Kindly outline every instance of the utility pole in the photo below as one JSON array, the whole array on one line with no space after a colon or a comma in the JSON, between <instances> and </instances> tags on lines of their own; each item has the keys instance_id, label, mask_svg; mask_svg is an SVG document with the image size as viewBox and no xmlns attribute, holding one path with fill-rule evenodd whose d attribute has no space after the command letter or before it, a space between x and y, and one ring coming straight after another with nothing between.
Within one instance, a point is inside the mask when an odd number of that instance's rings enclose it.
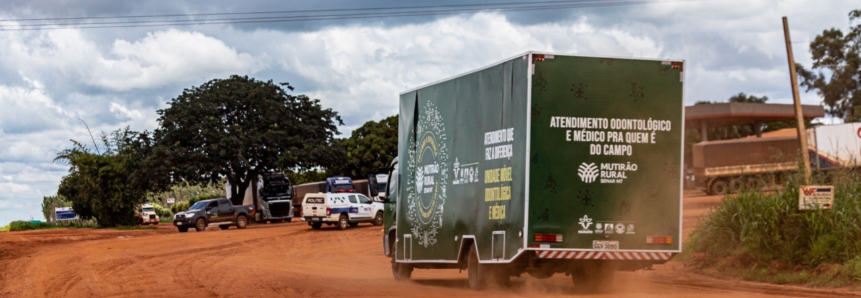
<instances>
[{"instance_id":1,"label":"utility pole","mask_svg":"<svg viewBox=\"0 0 861 298\"><path fill-rule=\"evenodd\" d=\"M811 180L811 168L806 137L806 133L803 113L800 101L799 91L797 79L796 67L793 54L787 17L785 15L782 19L785 38L791 83L792 92L794 101L795 112L797 123L797 132L804 170L805 185L809 185Z\"/></svg>"}]
</instances>

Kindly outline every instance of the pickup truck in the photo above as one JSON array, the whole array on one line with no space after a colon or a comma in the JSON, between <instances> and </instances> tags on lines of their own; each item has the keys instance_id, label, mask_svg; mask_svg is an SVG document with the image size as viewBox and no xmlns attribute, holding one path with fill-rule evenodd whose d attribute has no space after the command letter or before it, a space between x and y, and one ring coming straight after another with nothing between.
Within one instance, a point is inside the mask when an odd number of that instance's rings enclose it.
<instances>
[{"instance_id":1,"label":"pickup truck","mask_svg":"<svg viewBox=\"0 0 861 298\"><path fill-rule=\"evenodd\" d=\"M321 193L319 194L307 194L304 199L302 215L305 221L314 229L320 229L324 223L330 226L335 225L342 230L352 227L356 227L360 222L369 222L376 226L383 225L383 204L379 202L375 202L369 198L361 194L353 193Z\"/></svg>"},{"instance_id":2,"label":"pickup truck","mask_svg":"<svg viewBox=\"0 0 861 298\"><path fill-rule=\"evenodd\" d=\"M186 211L177 213L174 218L174 225L178 228L179 232L186 232L193 226L197 232L203 231L209 226L215 225L223 230L227 230L232 224L241 229L247 227L249 216L254 215L254 210L253 206L246 206L242 205L234 206L231 201L225 198L204 200L196 202Z\"/></svg>"}]
</instances>

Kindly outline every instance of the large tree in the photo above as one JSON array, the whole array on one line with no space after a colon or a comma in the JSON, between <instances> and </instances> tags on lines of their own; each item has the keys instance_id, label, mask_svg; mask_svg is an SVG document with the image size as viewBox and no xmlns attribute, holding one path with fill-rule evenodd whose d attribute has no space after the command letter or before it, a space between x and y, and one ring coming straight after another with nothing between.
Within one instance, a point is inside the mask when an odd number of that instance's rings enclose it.
<instances>
[{"instance_id":1,"label":"large tree","mask_svg":"<svg viewBox=\"0 0 861 298\"><path fill-rule=\"evenodd\" d=\"M102 144L101 148L94 142L93 147L88 147L72 139L73 147L60 152L54 161L64 161L70 165L69 174L62 178L58 191L58 195L66 198L77 215L83 219L95 219L100 226L134 225L133 213L136 207L144 202L147 193L155 189L155 179L151 179L142 164L153 144L146 133L140 134L125 129L101 136Z\"/></svg>"},{"instance_id":2,"label":"large tree","mask_svg":"<svg viewBox=\"0 0 861 298\"><path fill-rule=\"evenodd\" d=\"M398 115L394 115L377 122L373 121L368 121L360 127L354 130L350 138L340 141L340 146L345 152L347 161L342 171L345 174L355 178L367 177L367 175L377 173L379 169L387 167L392 160L397 154Z\"/></svg>"},{"instance_id":3,"label":"large tree","mask_svg":"<svg viewBox=\"0 0 861 298\"><path fill-rule=\"evenodd\" d=\"M849 33L844 35L840 29L833 28L825 30L810 43L810 50L813 60L812 69L808 70L798 65L798 71L801 78L801 85L806 87L807 91L815 90L823 99L829 114L842 118L847 122L861 121L861 21L851 28ZM851 23L861 20L861 8L849 13L849 19Z\"/></svg>"},{"instance_id":4,"label":"large tree","mask_svg":"<svg viewBox=\"0 0 861 298\"><path fill-rule=\"evenodd\" d=\"M282 87L293 90L288 83L275 84L271 81L260 81L244 76L233 76L227 79L214 79L200 86L187 89L169 103L169 108L158 111L160 127L154 132L158 146L151 168L168 169L174 182L185 181L196 183L219 182L224 178L229 182L234 204L241 204L244 193L251 182L260 174L276 170L301 170L330 165L337 155L333 153L333 137L338 133L337 126L344 123L334 110L321 108L320 101L306 96L288 94Z\"/></svg>"}]
</instances>

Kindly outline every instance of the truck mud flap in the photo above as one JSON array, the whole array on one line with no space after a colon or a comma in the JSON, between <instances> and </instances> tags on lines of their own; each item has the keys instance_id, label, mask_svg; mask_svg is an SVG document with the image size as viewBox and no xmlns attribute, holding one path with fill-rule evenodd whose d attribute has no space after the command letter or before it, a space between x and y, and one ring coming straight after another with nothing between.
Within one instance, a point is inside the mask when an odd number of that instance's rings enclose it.
<instances>
[{"instance_id":1,"label":"truck mud flap","mask_svg":"<svg viewBox=\"0 0 861 298\"><path fill-rule=\"evenodd\" d=\"M614 260L640 260L663 261L668 261L673 257L674 253L668 252L643 252L621 251L553 251L547 250L545 251L536 251L536 257L543 259L567 259Z\"/></svg>"}]
</instances>

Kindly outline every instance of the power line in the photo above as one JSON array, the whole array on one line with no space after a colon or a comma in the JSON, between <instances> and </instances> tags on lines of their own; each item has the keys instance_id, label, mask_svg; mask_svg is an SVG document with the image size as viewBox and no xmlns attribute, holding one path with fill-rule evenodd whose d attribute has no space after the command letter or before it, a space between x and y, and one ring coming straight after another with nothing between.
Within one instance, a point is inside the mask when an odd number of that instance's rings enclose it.
<instances>
[{"instance_id":1,"label":"power line","mask_svg":"<svg viewBox=\"0 0 861 298\"><path fill-rule=\"evenodd\" d=\"M561 9L599 7L655 4L679 2L708 1L706 0L639 0L637 1L596 2L574 1L558 1L576 4L552 5L528 5L516 7L461 9L403 12L371 13L295 16L267 17L233 18L191 20L149 20L114 22L80 23L46 24L28 24L0 27L0 31L23 31L69 29L122 28L150 27L161 26L176 26L226 24L261 23L307 21L358 19L438 15L445 15L471 13L486 11L527 11ZM556 1L544 1L548 2L558 2Z\"/></svg>"},{"instance_id":2,"label":"power line","mask_svg":"<svg viewBox=\"0 0 861 298\"><path fill-rule=\"evenodd\" d=\"M73 17L53 18L8 19L0 20L0 22L46 21L67 20L109 19L149 18L189 17L206 16L241 15L270 14L312 13L343 11L358 11L381 10L405 10L431 8L443 8L456 7L505 6L528 5L556 3L593 2L596 0L560 0L556 1L538 1L516 2L503 2L491 3L469 4L437 5L415 6L389 7L358 8L325 9L303 10L289 10L267 11L245 12L230 12L208 13L186 14L136 15L112 16Z\"/></svg>"}]
</instances>

